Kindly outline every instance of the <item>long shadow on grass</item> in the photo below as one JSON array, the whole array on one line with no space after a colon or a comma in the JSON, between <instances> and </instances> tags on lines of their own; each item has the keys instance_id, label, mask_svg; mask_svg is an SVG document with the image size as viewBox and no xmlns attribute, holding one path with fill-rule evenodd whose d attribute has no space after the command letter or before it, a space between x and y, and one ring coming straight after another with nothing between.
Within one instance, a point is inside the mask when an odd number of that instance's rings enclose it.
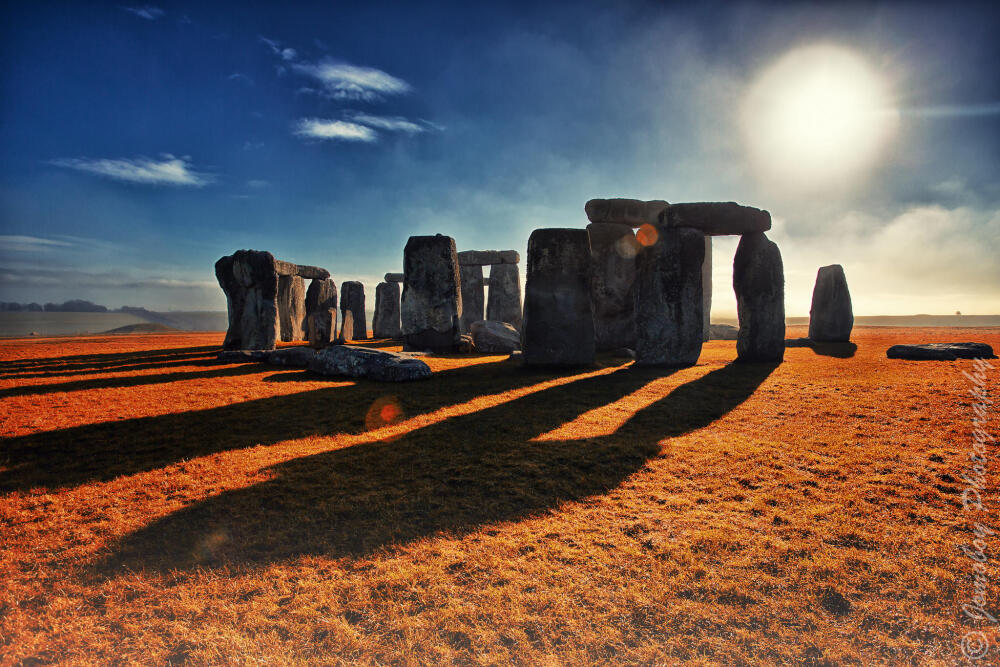
<instances>
[{"instance_id":1,"label":"long shadow on grass","mask_svg":"<svg viewBox=\"0 0 1000 667\"><path fill-rule=\"evenodd\" d=\"M530 385L555 377L559 373L524 371L514 362L497 362L438 372L429 380L397 385L364 381L336 381L333 387L248 401L209 409L87 425L0 440L0 492L33 488L71 486L159 468L182 460L218 452L316 435L364 432L367 412L376 401L394 395L404 417L410 417L487 394ZM256 373L263 367L255 364L242 367Z\"/></svg>"},{"instance_id":2,"label":"long shadow on grass","mask_svg":"<svg viewBox=\"0 0 1000 667\"><path fill-rule=\"evenodd\" d=\"M93 368L98 369L126 364L143 363L162 361L176 361L180 359L192 357L203 357L220 350L220 345L171 348L152 350L139 350L130 352L80 355L0 361L0 373L36 372L45 370L62 371L80 368Z\"/></svg>"},{"instance_id":3,"label":"long shadow on grass","mask_svg":"<svg viewBox=\"0 0 1000 667\"><path fill-rule=\"evenodd\" d=\"M304 555L355 556L441 533L459 536L486 523L516 520L613 488L658 453L660 441L710 424L747 399L776 366L731 364L681 387L635 415L613 435L565 441L534 442L533 438L571 420L586 411L621 398L664 374L658 371L629 368L551 388L497 406L410 432L396 440L367 443L285 462L272 468L273 480L211 498L162 519L125 538L110 556L95 564L98 576L111 576L123 568L167 571L214 564L269 563Z\"/></svg>"},{"instance_id":4,"label":"long shadow on grass","mask_svg":"<svg viewBox=\"0 0 1000 667\"><path fill-rule=\"evenodd\" d=\"M814 341L808 338L800 338L796 339L785 339L785 348L804 347L812 349L814 353L821 355L844 359L853 357L857 349L857 345L852 342L820 342Z\"/></svg>"}]
</instances>

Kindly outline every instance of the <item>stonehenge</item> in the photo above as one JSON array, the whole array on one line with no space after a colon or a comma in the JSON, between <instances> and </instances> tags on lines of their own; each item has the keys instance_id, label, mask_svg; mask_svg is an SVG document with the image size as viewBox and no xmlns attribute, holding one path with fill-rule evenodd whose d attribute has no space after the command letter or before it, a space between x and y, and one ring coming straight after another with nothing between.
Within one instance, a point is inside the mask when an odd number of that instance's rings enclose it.
<instances>
[{"instance_id":1,"label":"stonehenge","mask_svg":"<svg viewBox=\"0 0 1000 667\"><path fill-rule=\"evenodd\" d=\"M644 201L632 199L614 198L612 199L591 199L585 205L585 212L589 221L593 223L600 223L617 224L632 227L638 227L644 224L656 224L662 211L669 205L663 200Z\"/></svg>"},{"instance_id":2,"label":"stonehenge","mask_svg":"<svg viewBox=\"0 0 1000 667\"><path fill-rule=\"evenodd\" d=\"M534 230L529 237L522 336L523 362L530 366L575 366L593 364L595 353L594 321L590 295L591 249L589 233L585 229L549 228Z\"/></svg>"},{"instance_id":3,"label":"stonehenge","mask_svg":"<svg viewBox=\"0 0 1000 667\"><path fill-rule=\"evenodd\" d=\"M323 280L329 278L329 272L319 267L298 265L276 259L267 251L239 250L233 254L220 258L215 265L216 278L227 297L228 327L223 346L224 350L274 350L276 342L281 336L281 317L287 317L290 331L294 329L294 321L298 318L298 338L302 337L302 312L287 313L288 305L279 296L279 282L282 277L310 278ZM294 287L290 282L286 293L291 297Z\"/></svg>"},{"instance_id":4,"label":"stonehenge","mask_svg":"<svg viewBox=\"0 0 1000 667\"><path fill-rule=\"evenodd\" d=\"M811 302L808 338L818 342L849 342L854 320L851 299L844 271L841 265L835 264L821 267L818 271Z\"/></svg>"},{"instance_id":5,"label":"stonehenge","mask_svg":"<svg viewBox=\"0 0 1000 667\"><path fill-rule=\"evenodd\" d=\"M639 253L635 294L636 364L642 366L686 366L695 364L700 354L704 336L702 281L702 268L705 246L703 233L695 228L660 229L656 242Z\"/></svg>"},{"instance_id":6,"label":"stonehenge","mask_svg":"<svg viewBox=\"0 0 1000 667\"><path fill-rule=\"evenodd\" d=\"M519 271L516 263L502 263L492 265L489 278L483 280L489 287L486 309L486 320L508 323L517 330L521 330L523 318L522 313L521 288Z\"/></svg>"},{"instance_id":7,"label":"stonehenge","mask_svg":"<svg viewBox=\"0 0 1000 667\"><path fill-rule=\"evenodd\" d=\"M404 273L390 273L392 272L384 274L384 281L390 283L404 283Z\"/></svg>"},{"instance_id":8,"label":"stonehenge","mask_svg":"<svg viewBox=\"0 0 1000 667\"><path fill-rule=\"evenodd\" d=\"M399 338L401 334L400 307L400 290L398 282L382 282L376 286L375 307L373 322L373 334L375 338Z\"/></svg>"},{"instance_id":9,"label":"stonehenge","mask_svg":"<svg viewBox=\"0 0 1000 667\"><path fill-rule=\"evenodd\" d=\"M404 249L404 285L401 300L401 326L405 350L430 350L436 352L451 352L460 341L462 305L460 286L459 265L454 238L438 234L434 236L410 236Z\"/></svg>"},{"instance_id":10,"label":"stonehenge","mask_svg":"<svg viewBox=\"0 0 1000 667\"><path fill-rule=\"evenodd\" d=\"M298 275L280 275L278 281L278 304L280 331L280 340L284 342L303 340L306 326L305 286L303 278Z\"/></svg>"},{"instance_id":11,"label":"stonehenge","mask_svg":"<svg viewBox=\"0 0 1000 667\"><path fill-rule=\"evenodd\" d=\"M358 281L346 281L341 284L340 307L342 315L341 338L345 340L363 340L367 338L364 285ZM351 324L348 328L348 313L351 313Z\"/></svg>"},{"instance_id":12,"label":"stonehenge","mask_svg":"<svg viewBox=\"0 0 1000 667\"><path fill-rule=\"evenodd\" d=\"M335 281L329 279L313 279L307 289L305 298L307 339L311 347L319 349L330 344L337 332L337 320L338 295Z\"/></svg>"},{"instance_id":13,"label":"stonehenge","mask_svg":"<svg viewBox=\"0 0 1000 667\"><path fill-rule=\"evenodd\" d=\"M590 237L592 269L591 297L594 320L595 342L597 351L606 351L621 348L635 348L636 332L634 293L637 271L637 256L641 248L630 227L612 223L591 223L586 227Z\"/></svg>"},{"instance_id":14,"label":"stonehenge","mask_svg":"<svg viewBox=\"0 0 1000 667\"><path fill-rule=\"evenodd\" d=\"M737 341L737 357L739 361L781 362L783 358L785 346L784 279L781 255L777 245L768 239L762 231L742 235L734 258L733 283L736 295L739 326Z\"/></svg>"},{"instance_id":15,"label":"stonehenge","mask_svg":"<svg viewBox=\"0 0 1000 667\"><path fill-rule=\"evenodd\" d=\"M680 227L688 227L697 229L708 235L741 235L768 231L771 227L771 220L769 211L741 205L731 202L701 202L693 203L670 204L660 214L660 225L667 228Z\"/></svg>"},{"instance_id":16,"label":"stonehenge","mask_svg":"<svg viewBox=\"0 0 1000 667\"><path fill-rule=\"evenodd\" d=\"M460 278L462 301L462 308L461 327L463 332L471 332L471 327L473 323L484 319L485 305L483 270L482 264L462 264L461 259L462 253L459 253Z\"/></svg>"},{"instance_id":17,"label":"stonehenge","mask_svg":"<svg viewBox=\"0 0 1000 667\"><path fill-rule=\"evenodd\" d=\"M462 331L466 333L471 332L472 323L484 320L484 306L485 304L485 319L490 321L505 322L519 329L522 321L520 282L517 265L520 260L520 254L514 250L469 250L458 253L463 304ZM483 276L483 266L491 266L489 278ZM488 300L484 303L485 286L490 286Z\"/></svg>"}]
</instances>

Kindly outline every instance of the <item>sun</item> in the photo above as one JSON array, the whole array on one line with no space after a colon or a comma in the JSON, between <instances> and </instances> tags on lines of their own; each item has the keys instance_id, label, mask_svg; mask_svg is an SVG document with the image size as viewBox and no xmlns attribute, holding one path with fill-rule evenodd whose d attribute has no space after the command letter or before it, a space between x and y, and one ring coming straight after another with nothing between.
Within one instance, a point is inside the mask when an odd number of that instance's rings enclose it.
<instances>
[{"instance_id":1,"label":"sun","mask_svg":"<svg viewBox=\"0 0 1000 667\"><path fill-rule=\"evenodd\" d=\"M831 44L801 48L789 52L761 74L752 86L746 98L743 112L744 129L752 158L761 175L789 187L819 189L848 182L861 176L877 159L896 127L898 116L891 108L887 86L864 60L852 51Z\"/></svg>"}]
</instances>

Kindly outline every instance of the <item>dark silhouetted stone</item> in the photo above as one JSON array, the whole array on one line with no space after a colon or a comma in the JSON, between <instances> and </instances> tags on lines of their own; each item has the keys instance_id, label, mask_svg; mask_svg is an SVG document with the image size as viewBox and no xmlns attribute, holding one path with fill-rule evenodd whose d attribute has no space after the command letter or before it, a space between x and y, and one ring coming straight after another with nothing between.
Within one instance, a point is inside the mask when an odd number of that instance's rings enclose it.
<instances>
[{"instance_id":1,"label":"dark silhouetted stone","mask_svg":"<svg viewBox=\"0 0 1000 667\"><path fill-rule=\"evenodd\" d=\"M820 342L849 342L854 320L851 298L845 274L841 265L822 266L818 271L811 302L809 328L809 339Z\"/></svg>"},{"instance_id":2,"label":"dark silhouetted stone","mask_svg":"<svg viewBox=\"0 0 1000 667\"><path fill-rule=\"evenodd\" d=\"M224 363L237 363L260 362L265 361L272 350L264 350L243 349L239 350L223 350L217 354L217 359Z\"/></svg>"},{"instance_id":3,"label":"dark silhouetted stone","mask_svg":"<svg viewBox=\"0 0 1000 667\"><path fill-rule=\"evenodd\" d=\"M376 288L375 309L373 323L373 334L375 338L399 338L401 334L400 307L400 292L399 283L393 282L383 282L378 284Z\"/></svg>"},{"instance_id":4,"label":"dark silhouetted stone","mask_svg":"<svg viewBox=\"0 0 1000 667\"><path fill-rule=\"evenodd\" d=\"M779 248L761 232L742 235L734 260L733 282L736 295L739 324L737 343L738 361L778 362L783 361L785 332L784 293L784 279L782 259Z\"/></svg>"},{"instance_id":5,"label":"dark silhouetted stone","mask_svg":"<svg viewBox=\"0 0 1000 667\"><path fill-rule=\"evenodd\" d=\"M520 334L510 323L486 320L475 322L471 325L471 335L477 351L488 354L506 354L514 350L520 349L521 343Z\"/></svg>"},{"instance_id":6,"label":"dark silhouetted stone","mask_svg":"<svg viewBox=\"0 0 1000 667\"><path fill-rule=\"evenodd\" d=\"M223 346L227 350L254 349L273 349L277 340L280 325L277 305L278 277L275 258L267 251L241 250L231 255L220 258L215 265L216 277L227 297L229 325Z\"/></svg>"},{"instance_id":7,"label":"dark silhouetted stone","mask_svg":"<svg viewBox=\"0 0 1000 667\"><path fill-rule=\"evenodd\" d=\"M436 235L432 236L411 236L404 249L404 285L401 302L402 331L406 349L422 350L429 349L435 352L445 352L453 350L460 337L462 307L458 259L454 241L451 237Z\"/></svg>"},{"instance_id":8,"label":"dark silhouetted stone","mask_svg":"<svg viewBox=\"0 0 1000 667\"><path fill-rule=\"evenodd\" d=\"M317 349L321 349L329 345L336 336L338 317L336 308L328 308L311 312L307 317L307 339L311 347Z\"/></svg>"},{"instance_id":9,"label":"dark silhouetted stone","mask_svg":"<svg viewBox=\"0 0 1000 667\"><path fill-rule=\"evenodd\" d=\"M279 315L280 333L280 339L285 342L297 341L305 338L306 305L305 301L306 291L303 278L299 276L289 276L279 275L278 284L278 297L277 302Z\"/></svg>"},{"instance_id":10,"label":"dark silhouetted stone","mask_svg":"<svg viewBox=\"0 0 1000 667\"><path fill-rule=\"evenodd\" d=\"M702 267L703 319L704 317L703 340L707 342L710 338L710 330L711 326L710 322L713 286L712 283L712 237L705 234L705 252Z\"/></svg>"},{"instance_id":11,"label":"dark silhouetted stone","mask_svg":"<svg viewBox=\"0 0 1000 667\"><path fill-rule=\"evenodd\" d=\"M297 276L308 279L327 279L331 276L327 270L319 267L304 265L298 265L293 263L280 260L275 260L275 270L279 276Z\"/></svg>"},{"instance_id":12,"label":"dark silhouetted stone","mask_svg":"<svg viewBox=\"0 0 1000 667\"><path fill-rule=\"evenodd\" d=\"M331 346L317 352L307 368L320 375L356 378L364 378L377 381L398 382L430 378L432 372L425 362L410 355L388 352L376 349L357 346Z\"/></svg>"},{"instance_id":13,"label":"dark silhouetted stone","mask_svg":"<svg viewBox=\"0 0 1000 667\"><path fill-rule=\"evenodd\" d=\"M984 343L961 343L909 344L892 345L887 351L887 357L893 359L922 360L946 360L983 358L988 359L996 358L991 346Z\"/></svg>"},{"instance_id":14,"label":"dark silhouetted stone","mask_svg":"<svg viewBox=\"0 0 1000 667\"><path fill-rule=\"evenodd\" d=\"M596 350L604 351L625 347L634 349L636 344L635 299L634 292L637 273L637 256L640 246L631 228L625 225L609 223L593 223L587 226L591 244L592 268L591 295L594 320Z\"/></svg>"},{"instance_id":15,"label":"dark silhouetted stone","mask_svg":"<svg viewBox=\"0 0 1000 667\"><path fill-rule=\"evenodd\" d=\"M461 299L462 305L461 328L463 332L469 332L473 322L484 320L485 298L485 291L483 281L483 270L481 265L464 265L460 264Z\"/></svg>"},{"instance_id":16,"label":"dark silhouetted stone","mask_svg":"<svg viewBox=\"0 0 1000 667\"><path fill-rule=\"evenodd\" d=\"M500 264L518 264L520 257L516 250L469 250L458 253L459 266L482 266Z\"/></svg>"},{"instance_id":17,"label":"dark silhouetted stone","mask_svg":"<svg viewBox=\"0 0 1000 667\"><path fill-rule=\"evenodd\" d=\"M527 271L522 340L524 364L538 366L568 366L593 364L595 354L594 325L590 294L591 252L589 235L586 229L565 229L552 228L533 230L528 243ZM496 287L494 278L491 293Z\"/></svg>"},{"instance_id":18,"label":"dark silhouetted stone","mask_svg":"<svg viewBox=\"0 0 1000 667\"><path fill-rule=\"evenodd\" d=\"M635 296L636 338L636 364L642 366L688 366L696 363L700 354L704 335L702 280L702 265L705 247L704 236L700 231L692 229L668 229L660 228L655 243L643 249L638 256Z\"/></svg>"},{"instance_id":19,"label":"dark silhouetted stone","mask_svg":"<svg viewBox=\"0 0 1000 667\"><path fill-rule=\"evenodd\" d=\"M404 273L386 273L384 276L384 281L391 283L404 283Z\"/></svg>"},{"instance_id":20,"label":"dark silhouetted stone","mask_svg":"<svg viewBox=\"0 0 1000 667\"><path fill-rule=\"evenodd\" d=\"M343 324L342 328L342 337L348 340L363 340L368 337L367 330L365 308L365 296L363 283L356 281L346 281L341 285L340 308L342 312L342 323L347 324L347 311L351 312L352 330L349 335L343 335Z\"/></svg>"},{"instance_id":21,"label":"dark silhouetted stone","mask_svg":"<svg viewBox=\"0 0 1000 667\"><path fill-rule=\"evenodd\" d=\"M768 211L741 205L731 202L703 202L693 203L670 204L660 215L661 225L669 228L688 227L697 229L708 235L742 235L757 232L765 232L771 228L771 219Z\"/></svg>"},{"instance_id":22,"label":"dark silhouetted stone","mask_svg":"<svg viewBox=\"0 0 1000 667\"><path fill-rule=\"evenodd\" d=\"M585 212L590 222L624 225L631 227L638 227L644 224L657 224L661 213L668 205L666 201L659 200L645 201L632 199L613 198L609 199L591 199L585 205Z\"/></svg>"}]
</instances>

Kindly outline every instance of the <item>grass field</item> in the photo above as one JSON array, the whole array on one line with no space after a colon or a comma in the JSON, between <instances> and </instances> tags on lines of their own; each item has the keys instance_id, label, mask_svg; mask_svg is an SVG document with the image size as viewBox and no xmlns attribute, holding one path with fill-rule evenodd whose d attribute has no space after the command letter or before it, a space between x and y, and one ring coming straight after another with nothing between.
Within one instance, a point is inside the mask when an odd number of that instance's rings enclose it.
<instances>
[{"instance_id":1,"label":"grass field","mask_svg":"<svg viewBox=\"0 0 1000 667\"><path fill-rule=\"evenodd\" d=\"M733 365L734 342L710 341L696 367L672 371L639 370L608 356L593 368L568 372L526 371L502 356L430 357L434 378L409 385L332 380L262 365L221 365L214 360L222 334L0 340L0 664L531 664L960 664L960 640L968 630L982 629L993 646L986 662L998 660L996 627L966 619L961 608L975 595L973 562L959 548L973 542L972 524L992 515L962 510L961 496L972 440L971 362L912 362L885 359L885 349L893 343L977 340L1000 348L999 329L859 329L853 346L792 347L781 365ZM992 448L983 502L995 512L1000 471ZM996 610L1000 578L991 564L988 609ZM994 402L1000 390L997 369L986 374Z\"/></svg>"}]
</instances>

